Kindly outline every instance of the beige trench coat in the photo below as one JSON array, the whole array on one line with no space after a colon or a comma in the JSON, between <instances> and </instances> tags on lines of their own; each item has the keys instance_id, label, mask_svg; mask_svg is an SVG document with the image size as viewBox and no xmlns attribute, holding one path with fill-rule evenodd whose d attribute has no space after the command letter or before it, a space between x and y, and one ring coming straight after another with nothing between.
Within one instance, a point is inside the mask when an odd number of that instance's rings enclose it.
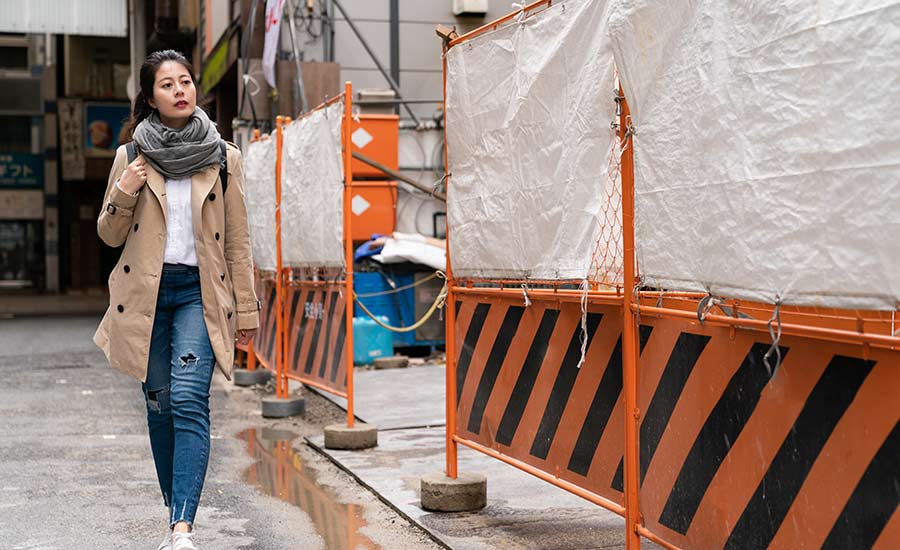
<instances>
[{"instance_id":1,"label":"beige trench coat","mask_svg":"<svg viewBox=\"0 0 900 550\"><path fill-rule=\"evenodd\" d=\"M94 341L104 352L111 367L146 382L150 343L166 243L166 189L164 177L147 164L147 182L136 197L120 190L115 184L127 165L126 147L120 146L115 157L98 222L98 234L105 243L114 247L125 245L120 259L109 278L110 305L94 337ZM199 269L204 317L217 364L230 381L233 367L235 330L257 328L259 323L258 302L254 291L247 215L243 192L244 178L240 151L229 143L227 154L228 192L223 196L218 166L213 166L193 175L191 197L195 243Z\"/></svg>"}]
</instances>

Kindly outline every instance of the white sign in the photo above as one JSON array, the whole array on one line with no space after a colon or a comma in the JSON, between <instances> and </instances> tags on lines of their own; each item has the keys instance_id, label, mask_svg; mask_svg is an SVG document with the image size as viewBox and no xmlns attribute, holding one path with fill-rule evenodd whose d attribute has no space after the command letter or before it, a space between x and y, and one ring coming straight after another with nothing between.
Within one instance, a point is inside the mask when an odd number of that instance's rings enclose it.
<instances>
[{"instance_id":1,"label":"white sign","mask_svg":"<svg viewBox=\"0 0 900 550\"><path fill-rule=\"evenodd\" d=\"M43 190L0 190L0 219L7 220L42 220L44 216Z\"/></svg>"},{"instance_id":2,"label":"white sign","mask_svg":"<svg viewBox=\"0 0 900 550\"><path fill-rule=\"evenodd\" d=\"M85 176L85 164L83 144L83 126L84 106L81 99L60 99L58 103L59 123L59 140L61 152L62 176L63 180L83 180Z\"/></svg>"},{"instance_id":3,"label":"white sign","mask_svg":"<svg viewBox=\"0 0 900 550\"><path fill-rule=\"evenodd\" d=\"M263 69L266 80L271 87L276 88L275 69L276 59L279 47L279 41L281 21L284 5L284 0L267 0L266 4L265 33L265 39L263 57Z\"/></svg>"}]
</instances>

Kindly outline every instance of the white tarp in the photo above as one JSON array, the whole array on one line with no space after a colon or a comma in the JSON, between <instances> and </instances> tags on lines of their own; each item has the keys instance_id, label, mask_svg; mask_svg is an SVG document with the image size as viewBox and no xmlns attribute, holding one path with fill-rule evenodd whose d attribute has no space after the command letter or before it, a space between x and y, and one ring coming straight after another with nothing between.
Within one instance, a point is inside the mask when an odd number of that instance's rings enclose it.
<instances>
[{"instance_id":1,"label":"white tarp","mask_svg":"<svg viewBox=\"0 0 900 550\"><path fill-rule=\"evenodd\" d=\"M282 245L284 265L294 267L345 267L345 254L343 240L343 193L344 189L341 135L343 104L339 102L326 108L313 112L294 122L284 130L282 169Z\"/></svg>"},{"instance_id":2,"label":"white tarp","mask_svg":"<svg viewBox=\"0 0 900 550\"><path fill-rule=\"evenodd\" d=\"M262 270L276 270L275 223L275 178L276 146L274 138L249 143L243 162L245 175L245 198L247 205L252 254L255 265Z\"/></svg>"},{"instance_id":3,"label":"white tarp","mask_svg":"<svg viewBox=\"0 0 900 550\"><path fill-rule=\"evenodd\" d=\"M636 245L640 271L646 283L663 288L699 291L759 301L851 308L894 309L900 297L900 250L895 239L900 231L900 45L900 2L881 0L773 0L766 2L695 0L619 0L611 10L609 29L615 45L616 58L635 128Z\"/></svg>"},{"instance_id":4,"label":"white tarp","mask_svg":"<svg viewBox=\"0 0 900 550\"><path fill-rule=\"evenodd\" d=\"M569 0L555 3L549 8L452 47L447 54L447 132L450 176L448 198L451 256L454 276L467 277L581 280L587 278L606 200L607 167L615 136L610 124L615 118L613 57L604 27L607 1Z\"/></svg>"}]
</instances>

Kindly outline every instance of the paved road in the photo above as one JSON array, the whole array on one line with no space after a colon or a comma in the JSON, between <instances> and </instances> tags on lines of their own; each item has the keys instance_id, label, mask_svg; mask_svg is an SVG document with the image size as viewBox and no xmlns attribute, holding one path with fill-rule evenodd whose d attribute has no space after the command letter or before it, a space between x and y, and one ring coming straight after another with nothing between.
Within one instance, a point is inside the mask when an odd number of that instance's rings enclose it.
<instances>
[{"instance_id":1,"label":"paved road","mask_svg":"<svg viewBox=\"0 0 900 550\"><path fill-rule=\"evenodd\" d=\"M89 339L99 319L95 317L0 319L0 496L0 548L16 550L155 549L163 531L166 513L156 483L146 430L144 406L138 382L110 369ZM265 421L259 416L259 391L235 388L217 373L212 390L212 453L206 486L196 522L198 543L202 549L373 548L437 548L433 542L307 446L290 437L320 434L322 425L340 419L340 410L319 396L307 395L307 415L301 420Z\"/></svg>"}]
</instances>

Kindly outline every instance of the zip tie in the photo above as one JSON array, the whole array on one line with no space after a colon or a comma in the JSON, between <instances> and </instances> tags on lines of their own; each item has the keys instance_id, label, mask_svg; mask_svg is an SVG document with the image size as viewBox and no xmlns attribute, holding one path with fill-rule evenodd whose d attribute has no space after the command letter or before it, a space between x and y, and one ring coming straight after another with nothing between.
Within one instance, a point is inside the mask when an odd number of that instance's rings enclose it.
<instances>
[{"instance_id":1,"label":"zip tie","mask_svg":"<svg viewBox=\"0 0 900 550\"><path fill-rule=\"evenodd\" d=\"M587 301L589 284L586 278L581 283L580 287L582 291L581 296L581 314L581 356L576 369L581 369L586 359L587 343L588 338L587 329Z\"/></svg>"},{"instance_id":2,"label":"zip tie","mask_svg":"<svg viewBox=\"0 0 900 550\"><path fill-rule=\"evenodd\" d=\"M782 333L782 327L780 313L781 302L780 298L776 295L775 308L771 317L767 324L770 336L772 339L772 345L763 357L763 361L768 371L771 378L780 366L782 358L779 344ZM774 369L770 363L770 357L775 354L776 359ZM773 323L777 323L777 330L773 327Z\"/></svg>"},{"instance_id":3,"label":"zip tie","mask_svg":"<svg viewBox=\"0 0 900 550\"><path fill-rule=\"evenodd\" d=\"M702 298L698 304L697 315L698 320L702 324L704 323L712 308L720 302L713 294L708 294Z\"/></svg>"},{"instance_id":4,"label":"zip tie","mask_svg":"<svg viewBox=\"0 0 900 550\"><path fill-rule=\"evenodd\" d=\"M531 300L529 299L528 290L527 284L523 283L521 286L523 294L524 300L524 307L530 307L532 304Z\"/></svg>"}]
</instances>

